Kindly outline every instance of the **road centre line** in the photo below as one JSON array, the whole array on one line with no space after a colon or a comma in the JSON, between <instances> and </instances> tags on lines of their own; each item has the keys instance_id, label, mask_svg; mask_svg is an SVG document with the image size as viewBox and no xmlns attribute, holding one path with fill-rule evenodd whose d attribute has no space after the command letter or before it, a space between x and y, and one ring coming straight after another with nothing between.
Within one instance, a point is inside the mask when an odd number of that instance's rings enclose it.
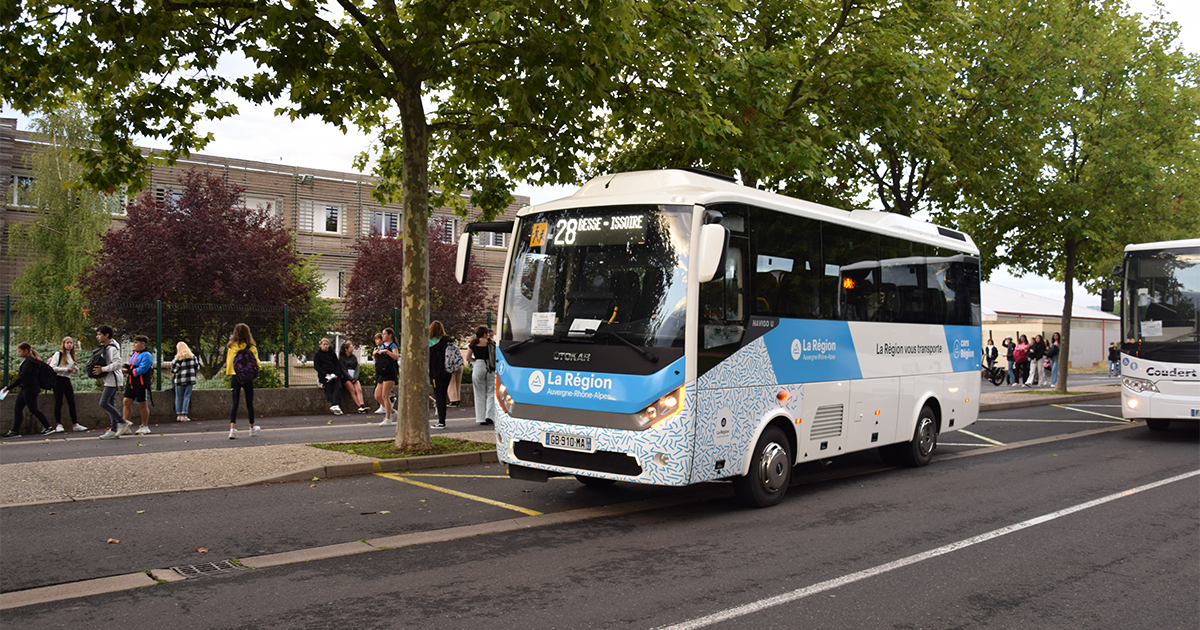
<instances>
[{"instance_id":1,"label":"road centre line","mask_svg":"<svg viewBox=\"0 0 1200 630\"><path fill-rule=\"evenodd\" d=\"M393 473L375 473L376 475L420 487L487 504L519 512L531 516L539 516L543 514L537 511L510 504L433 485L410 479L406 479L404 475Z\"/></svg>"},{"instance_id":2,"label":"road centre line","mask_svg":"<svg viewBox=\"0 0 1200 630\"><path fill-rule=\"evenodd\" d=\"M975 422L1014 422L1037 423L1072 423L1095 424L1130 424L1124 420L1117 421L1109 420L1067 420L1045 419L991 419L979 418Z\"/></svg>"},{"instance_id":3,"label":"road centre line","mask_svg":"<svg viewBox=\"0 0 1200 630\"><path fill-rule=\"evenodd\" d=\"M1078 412L1088 414L1119 420L1123 422L1127 422L1124 418L1107 414L1081 409L1059 404L1052 404L1051 406Z\"/></svg>"},{"instance_id":4,"label":"road centre line","mask_svg":"<svg viewBox=\"0 0 1200 630\"><path fill-rule=\"evenodd\" d=\"M960 433L971 436L989 443L995 446L1005 446L1005 444L1001 442L986 437L963 429L959 429Z\"/></svg>"},{"instance_id":5,"label":"road centre line","mask_svg":"<svg viewBox=\"0 0 1200 630\"><path fill-rule=\"evenodd\" d=\"M751 614L782 604L788 603L898 569L972 546L1116 500L1200 475L1200 469L1189 472L1062 509L923 552L870 568L775 596L681 623L661 628L661 630L691 630Z\"/></svg>"}]
</instances>

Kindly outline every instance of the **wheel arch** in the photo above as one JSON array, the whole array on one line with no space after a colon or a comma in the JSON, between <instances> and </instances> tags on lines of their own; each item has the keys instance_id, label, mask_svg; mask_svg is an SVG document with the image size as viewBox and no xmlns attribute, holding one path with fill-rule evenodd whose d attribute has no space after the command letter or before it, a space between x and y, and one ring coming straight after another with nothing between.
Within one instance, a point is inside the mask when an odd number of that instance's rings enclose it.
<instances>
[{"instance_id":1,"label":"wheel arch","mask_svg":"<svg viewBox=\"0 0 1200 630\"><path fill-rule=\"evenodd\" d=\"M794 466L797 455L799 438L798 434L799 428L793 425L787 417L781 413L776 413L760 423L746 449L742 454L740 466L737 474L742 475L748 474L754 450L765 431L772 426L776 426L780 428L788 441Z\"/></svg>"}]
</instances>

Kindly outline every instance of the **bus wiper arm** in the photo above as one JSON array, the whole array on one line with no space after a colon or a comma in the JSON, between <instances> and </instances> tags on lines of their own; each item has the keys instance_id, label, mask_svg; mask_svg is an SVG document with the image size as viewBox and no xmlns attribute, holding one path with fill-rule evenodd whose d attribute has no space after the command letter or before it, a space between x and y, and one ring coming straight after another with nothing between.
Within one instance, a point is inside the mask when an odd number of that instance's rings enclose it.
<instances>
[{"instance_id":1,"label":"bus wiper arm","mask_svg":"<svg viewBox=\"0 0 1200 630\"><path fill-rule=\"evenodd\" d=\"M503 350L505 352L514 352L523 346L528 343L535 343L543 341L535 337L531 336L527 338L514 344Z\"/></svg>"},{"instance_id":2,"label":"bus wiper arm","mask_svg":"<svg viewBox=\"0 0 1200 630\"><path fill-rule=\"evenodd\" d=\"M640 354L645 359L652 363L658 363L658 357L646 350L634 344L623 336L610 329L605 329L605 333L620 341ZM593 334L599 331L597 330L593 330L591 331L587 331Z\"/></svg>"}]
</instances>

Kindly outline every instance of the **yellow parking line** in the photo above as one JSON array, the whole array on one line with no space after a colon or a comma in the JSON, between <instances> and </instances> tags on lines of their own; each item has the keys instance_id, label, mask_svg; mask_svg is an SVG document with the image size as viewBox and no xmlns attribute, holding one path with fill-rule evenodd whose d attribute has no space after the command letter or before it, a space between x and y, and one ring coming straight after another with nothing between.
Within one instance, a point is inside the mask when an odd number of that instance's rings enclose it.
<instances>
[{"instance_id":1,"label":"yellow parking line","mask_svg":"<svg viewBox=\"0 0 1200 630\"><path fill-rule=\"evenodd\" d=\"M491 505L515 511L532 516L538 516L542 514L541 512L486 498L432 485L411 479L408 479L403 475L395 473L374 473L377 475L412 485Z\"/></svg>"},{"instance_id":2,"label":"yellow parking line","mask_svg":"<svg viewBox=\"0 0 1200 630\"><path fill-rule=\"evenodd\" d=\"M435 477L458 478L471 478L500 479L507 480L510 478L506 475L483 475L461 474L445 474L423 473L400 473L407 477Z\"/></svg>"},{"instance_id":3,"label":"yellow parking line","mask_svg":"<svg viewBox=\"0 0 1200 630\"><path fill-rule=\"evenodd\" d=\"M989 443L995 446L1005 446L1005 444L1001 442L988 438L966 430L959 429L958 432L967 435L971 436Z\"/></svg>"},{"instance_id":4,"label":"yellow parking line","mask_svg":"<svg viewBox=\"0 0 1200 630\"><path fill-rule=\"evenodd\" d=\"M1122 421L1123 422L1129 422L1122 417L1120 417L1101 413L1058 404L1052 404L1051 406L1078 412L1083 413L1090 414Z\"/></svg>"}]
</instances>

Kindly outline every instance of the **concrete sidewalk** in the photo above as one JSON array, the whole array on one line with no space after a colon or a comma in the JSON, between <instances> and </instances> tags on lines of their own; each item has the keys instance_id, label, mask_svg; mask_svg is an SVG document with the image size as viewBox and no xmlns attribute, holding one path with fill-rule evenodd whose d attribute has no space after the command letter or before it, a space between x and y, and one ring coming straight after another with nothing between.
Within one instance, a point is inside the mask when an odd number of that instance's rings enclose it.
<instances>
[{"instance_id":1,"label":"concrete sidewalk","mask_svg":"<svg viewBox=\"0 0 1200 630\"><path fill-rule=\"evenodd\" d=\"M356 475L496 461L495 451L387 460L382 460L295 444L280 444L231 449L209 449L68 459L46 462L1 464L0 475L7 482L0 485L0 507L94 499L150 493L173 492ZM1121 392L1117 384L1090 385L1073 388L1070 395L1057 395L1043 389L996 387L984 382L981 398L981 412L1117 397ZM494 431L474 431L446 435L485 443L494 441ZM455 411L465 417L473 412L469 407ZM272 418L272 423L286 422L288 418Z\"/></svg>"}]
</instances>

